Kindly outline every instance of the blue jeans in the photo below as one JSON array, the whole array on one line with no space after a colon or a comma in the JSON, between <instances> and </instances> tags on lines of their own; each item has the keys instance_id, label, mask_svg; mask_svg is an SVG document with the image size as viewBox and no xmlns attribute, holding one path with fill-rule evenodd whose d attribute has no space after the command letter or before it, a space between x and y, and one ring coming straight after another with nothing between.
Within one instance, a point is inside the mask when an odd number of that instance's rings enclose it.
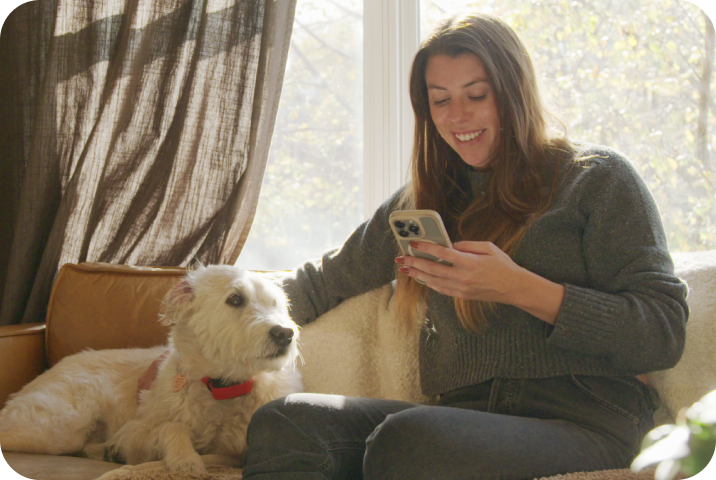
<instances>
[{"instance_id":1,"label":"blue jeans","mask_svg":"<svg viewBox=\"0 0 716 480\"><path fill-rule=\"evenodd\" d=\"M657 392L635 378L568 375L544 379L497 379L444 394L435 406L387 400L312 394L295 394L265 405L254 414L248 429L248 444L243 475L246 480L409 479L413 480L460 479L531 479L565 473L627 467L638 451L642 437L653 427L652 415L659 403Z\"/></svg>"}]
</instances>

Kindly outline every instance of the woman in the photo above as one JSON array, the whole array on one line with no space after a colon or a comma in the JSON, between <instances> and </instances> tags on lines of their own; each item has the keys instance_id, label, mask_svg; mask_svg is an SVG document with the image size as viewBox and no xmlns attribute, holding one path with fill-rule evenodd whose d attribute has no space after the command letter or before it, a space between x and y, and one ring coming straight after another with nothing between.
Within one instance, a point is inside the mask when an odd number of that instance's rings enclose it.
<instances>
[{"instance_id":1,"label":"woman","mask_svg":"<svg viewBox=\"0 0 716 480\"><path fill-rule=\"evenodd\" d=\"M530 57L512 29L493 16L476 15L444 22L418 51L411 72L410 91L416 124L411 183L381 206L372 218L359 227L339 250L327 253L320 261L303 265L284 281L295 321L306 324L346 299L394 280L398 263L396 298L398 316L411 325L421 325L420 374L422 391L440 399L430 406L394 401L299 393L264 406L254 415L249 430L244 472L245 479L529 479L569 472L626 467L638 451L642 436L650 429L659 396L636 376L675 365L683 350L687 310L685 285L675 277L658 211L647 188L624 156L604 147L574 144L548 130ZM417 242L413 247L453 263L449 267L415 257L399 256L387 222L390 211L407 208L434 209L442 215L455 249Z\"/></svg>"}]
</instances>

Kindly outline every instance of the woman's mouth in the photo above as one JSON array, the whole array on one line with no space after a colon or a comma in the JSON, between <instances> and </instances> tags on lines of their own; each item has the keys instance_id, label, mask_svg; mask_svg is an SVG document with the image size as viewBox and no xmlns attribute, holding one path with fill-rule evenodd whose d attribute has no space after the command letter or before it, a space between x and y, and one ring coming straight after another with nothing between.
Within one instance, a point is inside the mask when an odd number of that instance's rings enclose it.
<instances>
[{"instance_id":1,"label":"woman's mouth","mask_svg":"<svg viewBox=\"0 0 716 480\"><path fill-rule=\"evenodd\" d=\"M454 133L455 138L456 138L461 142L468 142L473 140L480 136L485 130L486 129L481 129L483 130L478 130L470 132L460 133Z\"/></svg>"}]
</instances>

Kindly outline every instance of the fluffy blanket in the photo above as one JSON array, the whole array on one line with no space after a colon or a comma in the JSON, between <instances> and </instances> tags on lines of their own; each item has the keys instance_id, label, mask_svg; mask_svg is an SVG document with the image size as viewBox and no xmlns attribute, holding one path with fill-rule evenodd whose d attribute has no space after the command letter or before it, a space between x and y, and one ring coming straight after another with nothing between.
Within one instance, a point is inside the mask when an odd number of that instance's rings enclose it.
<instances>
[{"instance_id":1,"label":"fluffy blanket","mask_svg":"<svg viewBox=\"0 0 716 480\"><path fill-rule=\"evenodd\" d=\"M662 408L656 419L658 423L671 423L681 409L691 406L707 393L716 389L716 313L716 250L707 252L677 253L672 255L675 263L676 274L686 282L689 287L688 301L690 314L687 326L685 351L680 361L674 368L649 374L649 381L659 392L662 402Z\"/></svg>"}]
</instances>

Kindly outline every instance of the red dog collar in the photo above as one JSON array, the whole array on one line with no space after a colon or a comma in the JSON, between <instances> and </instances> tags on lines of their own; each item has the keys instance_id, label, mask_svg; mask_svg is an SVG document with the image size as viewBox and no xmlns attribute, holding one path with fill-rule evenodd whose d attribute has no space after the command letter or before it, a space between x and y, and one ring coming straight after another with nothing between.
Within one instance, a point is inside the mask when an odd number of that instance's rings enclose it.
<instances>
[{"instance_id":1,"label":"red dog collar","mask_svg":"<svg viewBox=\"0 0 716 480\"><path fill-rule=\"evenodd\" d=\"M201 378L201 380L211 392L214 399L220 400L230 399L247 394L252 391L253 385L252 380L240 383L225 385L221 379L214 379L207 377Z\"/></svg>"}]
</instances>

